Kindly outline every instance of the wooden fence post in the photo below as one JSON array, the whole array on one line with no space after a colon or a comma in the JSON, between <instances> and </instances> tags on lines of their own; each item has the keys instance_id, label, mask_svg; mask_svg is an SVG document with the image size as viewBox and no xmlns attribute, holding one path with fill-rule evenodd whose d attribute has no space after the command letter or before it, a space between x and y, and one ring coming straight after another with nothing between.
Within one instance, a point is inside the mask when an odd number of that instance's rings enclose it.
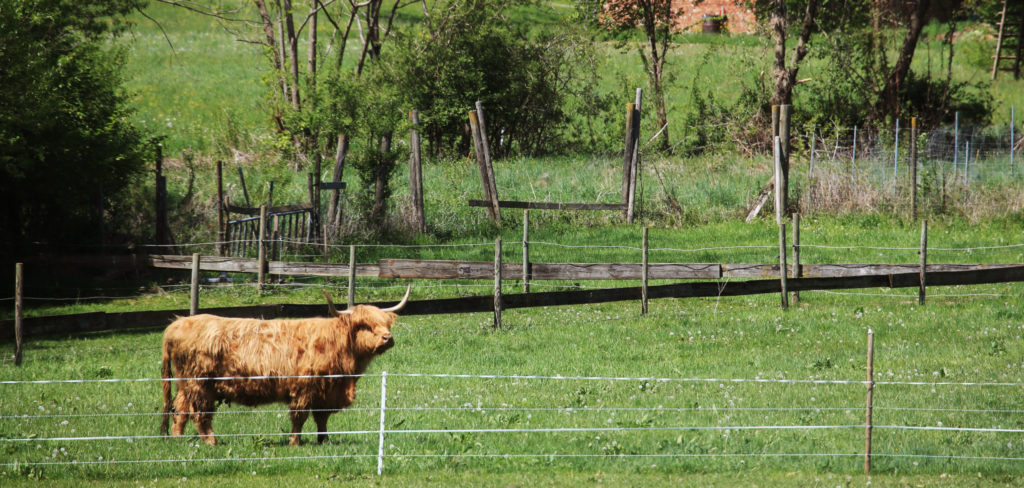
<instances>
[{"instance_id":1,"label":"wooden fence post","mask_svg":"<svg viewBox=\"0 0 1024 488\"><path fill-rule=\"evenodd\" d=\"M489 142L482 102L478 100L475 104L479 129L480 142L484 160L488 175L488 182L492 199L492 203L499 227L501 223L501 218L498 195L492 159L489 146Z\"/></svg>"},{"instance_id":2,"label":"wooden fence post","mask_svg":"<svg viewBox=\"0 0 1024 488\"><path fill-rule=\"evenodd\" d=\"M912 219L917 219L917 203L918 181L918 174L917 165L918 161L917 152L917 134L916 117L911 119L910 146L911 185L911 207Z\"/></svg>"},{"instance_id":3,"label":"wooden fence post","mask_svg":"<svg viewBox=\"0 0 1024 488\"><path fill-rule=\"evenodd\" d=\"M417 128L419 123L418 115L418 111L414 110L410 112L410 118L412 125L410 129L410 168L409 173L414 222L418 232L422 233L426 232L422 179L422 167L421 160L420 139Z\"/></svg>"},{"instance_id":4,"label":"wooden fence post","mask_svg":"<svg viewBox=\"0 0 1024 488\"><path fill-rule=\"evenodd\" d=\"M479 116L478 111L474 110L469 112L470 127L474 143L474 149L480 174L484 193L484 198L491 204L488 208L488 213L490 217L495 224L500 225L500 210L496 193L492 193L493 173L488 167L484 155L484 151L481 132L479 122Z\"/></svg>"},{"instance_id":5,"label":"wooden fence post","mask_svg":"<svg viewBox=\"0 0 1024 488\"><path fill-rule=\"evenodd\" d=\"M871 467L872 437L873 388L874 384L873 375L873 366L874 342L873 331L869 328L867 339L867 364L866 369L867 373L866 412L865 435L865 451L864 466L865 474L870 474Z\"/></svg>"},{"instance_id":6,"label":"wooden fence post","mask_svg":"<svg viewBox=\"0 0 1024 488\"><path fill-rule=\"evenodd\" d=\"M922 221L920 248L920 277L919 300L919 305L924 305L926 296L926 279L927 257L927 220Z\"/></svg>"},{"instance_id":7,"label":"wooden fence post","mask_svg":"<svg viewBox=\"0 0 1024 488\"><path fill-rule=\"evenodd\" d=\"M642 231L642 257L641 278L642 282L641 291L641 314L646 315L648 311L648 274L649 250L648 227L644 227Z\"/></svg>"},{"instance_id":8,"label":"wooden fence post","mask_svg":"<svg viewBox=\"0 0 1024 488\"><path fill-rule=\"evenodd\" d=\"M200 259L200 253L193 253L192 258L191 280L190 293L190 315L193 316L198 314L199 297L199 281Z\"/></svg>"},{"instance_id":9,"label":"wooden fence post","mask_svg":"<svg viewBox=\"0 0 1024 488\"><path fill-rule=\"evenodd\" d=\"M523 226L522 251L522 276L524 293L530 293L530 286L529 281L531 277L529 270L529 209L524 209Z\"/></svg>"},{"instance_id":10,"label":"wooden fence post","mask_svg":"<svg viewBox=\"0 0 1024 488\"><path fill-rule=\"evenodd\" d=\"M624 150L622 174L621 202L624 208L628 204L630 180L630 170L632 161L633 147L635 142L634 133L635 135L634 127L635 103L627 103L626 108L625 134L624 143ZM622 215L625 216L625 208Z\"/></svg>"},{"instance_id":11,"label":"wooden fence post","mask_svg":"<svg viewBox=\"0 0 1024 488\"><path fill-rule=\"evenodd\" d=\"M781 195L781 215L788 216L788 211L789 203L788 199L790 160L790 148L789 146L790 134L791 105L786 104L780 106L778 135L780 139L781 166L780 179L776 180L776 192Z\"/></svg>"},{"instance_id":12,"label":"wooden fence post","mask_svg":"<svg viewBox=\"0 0 1024 488\"><path fill-rule=\"evenodd\" d=\"M348 308L352 308L355 304L354 300L356 271L356 245L350 245L349 262L348 288L347 293L347 302Z\"/></svg>"},{"instance_id":13,"label":"wooden fence post","mask_svg":"<svg viewBox=\"0 0 1024 488\"><path fill-rule=\"evenodd\" d=\"M218 256L225 256L227 253L226 232L226 224L224 203L223 182L223 162L218 160L216 164L217 194L218 224Z\"/></svg>"},{"instance_id":14,"label":"wooden fence post","mask_svg":"<svg viewBox=\"0 0 1024 488\"><path fill-rule=\"evenodd\" d=\"M496 329L501 329L502 297L502 262L501 251L502 247L501 238L497 237L495 243L494 274L494 323L493 327Z\"/></svg>"},{"instance_id":15,"label":"wooden fence post","mask_svg":"<svg viewBox=\"0 0 1024 488\"><path fill-rule=\"evenodd\" d=\"M166 245L169 241L168 230L167 207L166 178L162 172L162 153L161 146L157 145L157 152L155 184L156 225L155 234L156 240L158 245Z\"/></svg>"},{"instance_id":16,"label":"wooden fence post","mask_svg":"<svg viewBox=\"0 0 1024 488\"><path fill-rule=\"evenodd\" d=\"M323 235L323 259L325 265L329 264L329 253L328 230L329 226L327 223L323 223L322 227ZM325 285L329 284L330 280L330 277L325 276L324 281Z\"/></svg>"},{"instance_id":17,"label":"wooden fence post","mask_svg":"<svg viewBox=\"0 0 1024 488\"><path fill-rule=\"evenodd\" d=\"M15 284L15 351L14 360L16 366L20 366L22 359L23 335L23 263L16 263Z\"/></svg>"},{"instance_id":18,"label":"wooden fence post","mask_svg":"<svg viewBox=\"0 0 1024 488\"><path fill-rule=\"evenodd\" d=\"M265 278L265 274L267 269L266 260L266 254L264 238L266 230L266 225L267 209L265 205L261 205L260 210L259 229L257 238L258 270L258 281L257 285L258 291L262 292L264 288Z\"/></svg>"},{"instance_id":19,"label":"wooden fence post","mask_svg":"<svg viewBox=\"0 0 1024 488\"><path fill-rule=\"evenodd\" d=\"M784 309L788 308L787 274L788 272L786 260L786 235L785 230L786 224L783 222L778 225L779 229L779 248L780 258L779 274L781 290L781 305Z\"/></svg>"},{"instance_id":20,"label":"wooden fence post","mask_svg":"<svg viewBox=\"0 0 1024 488\"><path fill-rule=\"evenodd\" d=\"M783 177L781 140L779 136L773 137L773 156L775 183L775 199L774 199L777 224L782 224L784 215L784 200L781 181Z\"/></svg>"},{"instance_id":21,"label":"wooden fence post","mask_svg":"<svg viewBox=\"0 0 1024 488\"><path fill-rule=\"evenodd\" d=\"M635 217L636 211L635 205L636 197L636 187L639 176L639 157L640 133L642 89L637 87L635 98L635 113L633 119L633 136L632 153L629 174L629 187L628 202L626 202L626 211L627 223L632 223Z\"/></svg>"},{"instance_id":22,"label":"wooden fence post","mask_svg":"<svg viewBox=\"0 0 1024 488\"><path fill-rule=\"evenodd\" d=\"M794 213L793 218L793 242L792 246L793 260L793 278L799 278L802 276L802 270L800 258L800 213ZM792 291L792 301L794 304L799 302L800 298L799 291Z\"/></svg>"}]
</instances>

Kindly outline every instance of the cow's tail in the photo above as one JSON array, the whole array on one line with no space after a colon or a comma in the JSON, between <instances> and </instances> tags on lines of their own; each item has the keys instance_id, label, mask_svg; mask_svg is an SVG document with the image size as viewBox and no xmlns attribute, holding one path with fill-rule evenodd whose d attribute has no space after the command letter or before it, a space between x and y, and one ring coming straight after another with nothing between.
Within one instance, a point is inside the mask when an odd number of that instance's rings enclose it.
<instances>
[{"instance_id":1,"label":"cow's tail","mask_svg":"<svg viewBox=\"0 0 1024 488\"><path fill-rule=\"evenodd\" d=\"M172 383L169 379L173 377L170 344L171 341L165 337L163 341L162 352L162 371L163 407L160 431L161 435L168 435L170 418L172 409L172 398L171 393Z\"/></svg>"}]
</instances>

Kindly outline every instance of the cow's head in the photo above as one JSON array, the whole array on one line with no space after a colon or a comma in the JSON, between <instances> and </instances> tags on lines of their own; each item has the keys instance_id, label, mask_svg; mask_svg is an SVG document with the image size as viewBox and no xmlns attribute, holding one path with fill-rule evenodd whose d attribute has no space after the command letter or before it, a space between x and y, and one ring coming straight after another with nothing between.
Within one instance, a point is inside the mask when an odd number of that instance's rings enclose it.
<instances>
[{"instance_id":1,"label":"cow's head","mask_svg":"<svg viewBox=\"0 0 1024 488\"><path fill-rule=\"evenodd\" d=\"M392 325L397 317L396 312L405 307L411 292L411 286L409 286L404 297L397 305L383 309L370 305L357 305L342 311L337 311L331 299L325 290L324 292L331 315L337 317L350 327L352 343L356 352L361 355L366 354L373 355L382 353L393 346L395 342L391 333Z\"/></svg>"}]
</instances>

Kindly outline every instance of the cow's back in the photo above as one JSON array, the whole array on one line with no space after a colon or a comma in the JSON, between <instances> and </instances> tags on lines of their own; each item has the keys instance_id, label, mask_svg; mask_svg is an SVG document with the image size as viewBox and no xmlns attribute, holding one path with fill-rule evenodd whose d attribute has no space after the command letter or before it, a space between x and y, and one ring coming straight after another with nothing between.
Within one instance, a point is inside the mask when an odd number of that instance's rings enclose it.
<instances>
[{"instance_id":1,"label":"cow's back","mask_svg":"<svg viewBox=\"0 0 1024 488\"><path fill-rule=\"evenodd\" d=\"M230 318L208 315L197 315L178 319L166 329L164 339L168 346L179 377L240 377L263 376L279 377L333 374L350 374L354 368L354 360L346 353L347 335L339 330L339 322L334 319L270 320ZM286 401L289 395L309 384L307 379L273 379L217 381L210 385L221 399L250 405L278 401Z\"/></svg>"}]
</instances>

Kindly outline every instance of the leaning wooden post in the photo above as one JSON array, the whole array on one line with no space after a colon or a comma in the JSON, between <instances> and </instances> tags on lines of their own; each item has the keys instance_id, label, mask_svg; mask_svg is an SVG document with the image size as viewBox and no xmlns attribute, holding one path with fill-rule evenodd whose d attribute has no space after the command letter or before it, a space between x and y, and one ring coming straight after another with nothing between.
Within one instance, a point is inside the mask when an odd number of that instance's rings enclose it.
<instances>
[{"instance_id":1,"label":"leaning wooden post","mask_svg":"<svg viewBox=\"0 0 1024 488\"><path fill-rule=\"evenodd\" d=\"M626 211L625 209L628 203L630 179L630 170L632 161L633 147L635 141L634 134L634 126L635 104L629 102L626 106L626 115L623 165L621 202L623 206L623 215L625 216Z\"/></svg>"},{"instance_id":2,"label":"leaning wooden post","mask_svg":"<svg viewBox=\"0 0 1024 488\"><path fill-rule=\"evenodd\" d=\"M497 194L496 196L496 185L493 185L493 170L487 165L483 144L478 112L474 110L469 112L470 127L474 143L474 151L476 155L477 162L481 177L485 200L489 201L491 205L488 208L489 215L495 224L500 225L500 213Z\"/></svg>"},{"instance_id":3,"label":"leaning wooden post","mask_svg":"<svg viewBox=\"0 0 1024 488\"><path fill-rule=\"evenodd\" d=\"M223 187L223 162L218 160L216 164L217 194L218 224L218 255L223 256L227 255L226 229Z\"/></svg>"},{"instance_id":4,"label":"leaning wooden post","mask_svg":"<svg viewBox=\"0 0 1024 488\"><path fill-rule=\"evenodd\" d=\"M917 136L916 117L911 119L910 149L911 183L911 209L912 219L917 219L917 205L918 177L917 164L918 160L917 155Z\"/></svg>"},{"instance_id":5,"label":"leaning wooden post","mask_svg":"<svg viewBox=\"0 0 1024 488\"><path fill-rule=\"evenodd\" d=\"M792 105L780 105L778 138L780 138L781 168L781 179L776 179L776 192L781 195L782 216L788 216L788 208L789 204L788 199L789 190L790 150L789 144L790 136L790 127L791 111Z\"/></svg>"},{"instance_id":6,"label":"leaning wooden post","mask_svg":"<svg viewBox=\"0 0 1024 488\"><path fill-rule=\"evenodd\" d=\"M325 265L329 265L329 253L328 230L328 224L324 223L322 226L323 236L323 260ZM330 276L325 276L324 281L325 285L330 283Z\"/></svg>"},{"instance_id":7,"label":"leaning wooden post","mask_svg":"<svg viewBox=\"0 0 1024 488\"><path fill-rule=\"evenodd\" d=\"M529 281L531 277L529 271L529 209L524 209L523 226L522 253L522 276L524 293L530 293L530 288Z\"/></svg>"},{"instance_id":8,"label":"leaning wooden post","mask_svg":"<svg viewBox=\"0 0 1024 488\"><path fill-rule=\"evenodd\" d=\"M414 110L410 112L410 118L412 125L410 129L410 171L409 171L411 195L413 208L414 222L418 232L422 233L426 232L422 179L422 167L421 160L420 139L417 127L419 126L418 111Z\"/></svg>"},{"instance_id":9,"label":"leaning wooden post","mask_svg":"<svg viewBox=\"0 0 1024 488\"><path fill-rule=\"evenodd\" d=\"M924 305L926 296L926 278L927 256L927 220L922 221L920 248L920 277L919 300L919 305Z\"/></svg>"},{"instance_id":10,"label":"leaning wooden post","mask_svg":"<svg viewBox=\"0 0 1024 488\"><path fill-rule=\"evenodd\" d=\"M871 467L872 437L873 388L874 384L873 375L873 364L874 344L873 331L869 328L867 340L867 379L865 436L865 453L864 464L865 474L870 474Z\"/></svg>"},{"instance_id":11,"label":"leaning wooden post","mask_svg":"<svg viewBox=\"0 0 1024 488\"><path fill-rule=\"evenodd\" d=\"M802 276L802 269L800 257L800 214L796 212L793 216L793 242L792 246L793 262L793 278L799 278ZM792 299L793 303L798 303L800 299L799 291L792 291Z\"/></svg>"},{"instance_id":12,"label":"leaning wooden post","mask_svg":"<svg viewBox=\"0 0 1024 488\"><path fill-rule=\"evenodd\" d=\"M14 360L16 366L20 366L22 358L23 334L23 263L16 263L15 284L15 351Z\"/></svg>"},{"instance_id":13,"label":"leaning wooden post","mask_svg":"<svg viewBox=\"0 0 1024 488\"><path fill-rule=\"evenodd\" d=\"M497 237L495 243L494 274L495 279L494 286L494 329L501 329L502 295L501 283L502 279L502 265L501 252L502 246L500 237Z\"/></svg>"},{"instance_id":14,"label":"leaning wooden post","mask_svg":"<svg viewBox=\"0 0 1024 488\"><path fill-rule=\"evenodd\" d=\"M200 259L200 253L193 253L192 258L191 278L190 295L190 315L194 316L198 314L199 296L199 281Z\"/></svg>"},{"instance_id":15,"label":"leaning wooden post","mask_svg":"<svg viewBox=\"0 0 1024 488\"><path fill-rule=\"evenodd\" d=\"M347 289L347 303L349 309L355 306L354 300L356 271L356 245L350 245L349 262L348 291Z\"/></svg>"},{"instance_id":16,"label":"leaning wooden post","mask_svg":"<svg viewBox=\"0 0 1024 488\"><path fill-rule=\"evenodd\" d=\"M779 224L779 245L780 261L779 272L781 292L781 305L783 309L788 308L788 304L787 273L788 273L786 255L786 245L785 222Z\"/></svg>"},{"instance_id":17,"label":"leaning wooden post","mask_svg":"<svg viewBox=\"0 0 1024 488\"><path fill-rule=\"evenodd\" d=\"M627 222L632 223L635 217L636 211L636 191L637 181L639 177L639 170L640 160L639 156L640 136L642 89L637 87L635 98L635 113L633 119L633 135L634 141L632 145L632 154L629 175L630 179L629 184L629 192L626 210L627 214Z\"/></svg>"},{"instance_id":18,"label":"leaning wooden post","mask_svg":"<svg viewBox=\"0 0 1024 488\"><path fill-rule=\"evenodd\" d=\"M775 136L773 140L773 154L775 185L775 199L774 199L777 224L782 224L784 215L784 199L782 190L783 186L781 183L783 178L781 140L779 136Z\"/></svg>"},{"instance_id":19,"label":"leaning wooden post","mask_svg":"<svg viewBox=\"0 0 1024 488\"><path fill-rule=\"evenodd\" d=\"M264 238L266 230L266 225L267 209L265 205L260 205L260 211L259 230L257 238L258 254L258 281L257 286L258 290L262 292L264 288L266 268L266 255Z\"/></svg>"},{"instance_id":20,"label":"leaning wooden post","mask_svg":"<svg viewBox=\"0 0 1024 488\"><path fill-rule=\"evenodd\" d=\"M642 233L642 257L641 278L642 282L641 291L641 314L646 315L648 311L648 273L649 251L648 228L644 226Z\"/></svg>"}]
</instances>

